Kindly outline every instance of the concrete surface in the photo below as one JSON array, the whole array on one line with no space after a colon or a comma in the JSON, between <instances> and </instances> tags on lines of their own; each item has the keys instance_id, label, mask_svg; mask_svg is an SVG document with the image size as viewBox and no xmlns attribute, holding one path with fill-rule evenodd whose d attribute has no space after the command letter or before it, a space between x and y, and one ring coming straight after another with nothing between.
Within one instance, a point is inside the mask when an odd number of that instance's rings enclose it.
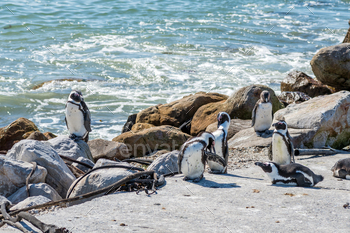
<instances>
[{"instance_id":1,"label":"concrete surface","mask_svg":"<svg viewBox=\"0 0 350 233\"><path fill-rule=\"evenodd\" d=\"M348 158L350 154L336 154L338 155L324 157L306 156L297 157L297 162L309 167L317 174L323 175L325 179L313 188L289 187L272 185L261 169L256 166L233 170L229 170L229 174L223 175L204 174L205 178L197 184L183 181L181 174L167 179L167 184L156 193L152 195L129 193L119 193L98 198L80 205L59 209L43 215L35 215L44 222L67 228L74 232L206 232L338 232L350 232L350 209L343 208L344 203L350 202L350 180L339 180L333 177L330 170L336 161L342 158ZM12 228L1 228L0 232L18 232Z\"/></svg>"}]
</instances>

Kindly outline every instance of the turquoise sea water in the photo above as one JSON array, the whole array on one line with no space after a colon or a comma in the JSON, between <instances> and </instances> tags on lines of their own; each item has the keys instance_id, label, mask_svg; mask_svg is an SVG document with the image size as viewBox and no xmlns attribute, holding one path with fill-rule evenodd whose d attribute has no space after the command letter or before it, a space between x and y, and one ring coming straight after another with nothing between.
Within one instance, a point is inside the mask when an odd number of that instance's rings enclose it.
<instances>
[{"instance_id":1,"label":"turquoise sea water","mask_svg":"<svg viewBox=\"0 0 350 233\"><path fill-rule=\"evenodd\" d=\"M92 114L92 138L100 138L111 139L119 134L128 115L155 104L166 103L198 91L211 91L229 95L239 88L251 84L265 84L279 92L279 82L292 70L299 70L313 76L309 63L314 54L322 47L338 44L343 40L348 28L350 1L279 1L275 0L261 1L224 1L206 0L196 1L180 0L136 1L99 0L23 1L0 1L0 128L20 117L30 118L42 131L48 131L58 134L68 134L64 121L64 106L71 89L81 89ZM45 81L72 78L84 79L86 82L54 82L47 84L36 90L31 90L33 86Z\"/></svg>"}]
</instances>

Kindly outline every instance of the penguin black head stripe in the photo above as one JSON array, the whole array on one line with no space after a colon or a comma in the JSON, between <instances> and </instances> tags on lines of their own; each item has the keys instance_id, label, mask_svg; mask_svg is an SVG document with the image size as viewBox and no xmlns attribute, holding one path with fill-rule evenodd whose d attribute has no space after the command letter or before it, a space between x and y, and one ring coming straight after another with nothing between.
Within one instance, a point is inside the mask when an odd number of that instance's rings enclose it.
<instances>
[{"instance_id":1,"label":"penguin black head stripe","mask_svg":"<svg viewBox=\"0 0 350 233\"><path fill-rule=\"evenodd\" d=\"M74 90L74 91L71 92L70 97L70 98L76 102L80 103L83 99L82 98L82 93L79 91Z\"/></svg>"},{"instance_id":2,"label":"penguin black head stripe","mask_svg":"<svg viewBox=\"0 0 350 233\"><path fill-rule=\"evenodd\" d=\"M261 91L260 98L262 101L262 102L266 103L270 101L270 95L269 91L265 90L262 92Z\"/></svg>"},{"instance_id":3,"label":"penguin black head stripe","mask_svg":"<svg viewBox=\"0 0 350 233\"><path fill-rule=\"evenodd\" d=\"M225 112L220 112L217 117L218 122L218 126L219 126L224 123L226 122L230 123L230 116Z\"/></svg>"},{"instance_id":4,"label":"penguin black head stripe","mask_svg":"<svg viewBox=\"0 0 350 233\"><path fill-rule=\"evenodd\" d=\"M277 130L286 130L287 128L287 123L283 120L282 120L278 122L273 124L273 125L276 129Z\"/></svg>"}]
</instances>

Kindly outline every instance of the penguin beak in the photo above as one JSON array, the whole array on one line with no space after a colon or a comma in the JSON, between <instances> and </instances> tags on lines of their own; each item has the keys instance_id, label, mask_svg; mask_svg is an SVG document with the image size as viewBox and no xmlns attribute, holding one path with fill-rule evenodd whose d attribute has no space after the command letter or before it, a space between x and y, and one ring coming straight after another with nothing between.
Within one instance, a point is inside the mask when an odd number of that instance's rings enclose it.
<instances>
[{"instance_id":1,"label":"penguin beak","mask_svg":"<svg viewBox=\"0 0 350 233\"><path fill-rule=\"evenodd\" d=\"M275 127L277 123L275 123L271 125L273 126L274 127Z\"/></svg>"},{"instance_id":2,"label":"penguin beak","mask_svg":"<svg viewBox=\"0 0 350 233\"><path fill-rule=\"evenodd\" d=\"M263 163L259 162L257 162L254 164L260 167L263 167Z\"/></svg>"}]
</instances>

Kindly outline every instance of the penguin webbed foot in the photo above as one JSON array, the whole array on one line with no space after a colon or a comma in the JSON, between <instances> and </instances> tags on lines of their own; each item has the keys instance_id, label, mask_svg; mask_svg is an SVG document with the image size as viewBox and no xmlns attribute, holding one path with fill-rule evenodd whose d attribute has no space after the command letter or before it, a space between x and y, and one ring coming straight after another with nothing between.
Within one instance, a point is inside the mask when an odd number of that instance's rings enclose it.
<instances>
[{"instance_id":1,"label":"penguin webbed foot","mask_svg":"<svg viewBox=\"0 0 350 233\"><path fill-rule=\"evenodd\" d=\"M219 170L209 170L208 173L213 174L223 174L223 172Z\"/></svg>"},{"instance_id":2,"label":"penguin webbed foot","mask_svg":"<svg viewBox=\"0 0 350 233\"><path fill-rule=\"evenodd\" d=\"M75 135L76 134L71 134L70 133L69 138L75 141L83 140L83 137Z\"/></svg>"},{"instance_id":3,"label":"penguin webbed foot","mask_svg":"<svg viewBox=\"0 0 350 233\"><path fill-rule=\"evenodd\" d=\"M203 173L200 177L193 179L193 181L194 183L198 183L203 177Z\"/></svg>"}]
</instances>

